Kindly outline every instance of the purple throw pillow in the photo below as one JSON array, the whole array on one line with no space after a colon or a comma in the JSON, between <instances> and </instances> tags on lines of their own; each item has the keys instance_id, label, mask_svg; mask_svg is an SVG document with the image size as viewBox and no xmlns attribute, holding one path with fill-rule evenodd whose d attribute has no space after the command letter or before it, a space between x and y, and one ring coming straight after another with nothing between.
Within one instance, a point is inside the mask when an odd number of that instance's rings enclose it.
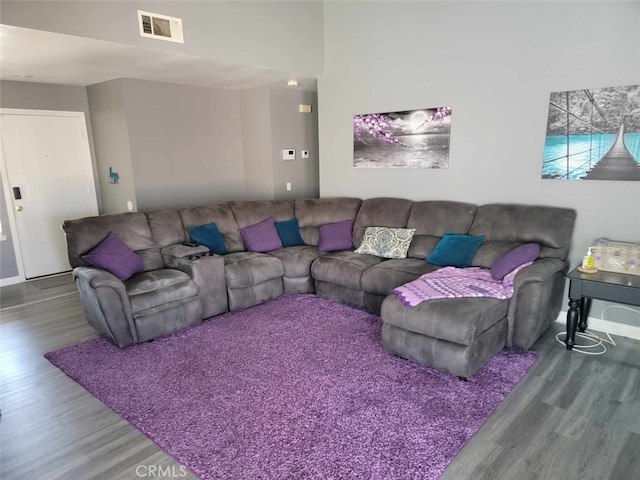
<instances>
[{"instance_id":1,"label":"purple throw pillow","mask_svg":"<svg viewBox=\"0 0 640 480\"><path fill-rule=\"evenodd\" d=\"M338 222L321 225L319 229L319 236L318 251L332 251L347 250L353 248L352 231L354 220L345 220Z\"/></svg>"},{"instance_id":2,"label":"purple throw pillow","mask_svg":"<svg viewBox=\"0 0 640 480\"><path fill-rule=\"evenodd\" d=\"M273 217L270 217L256 224L242 228L239 231L243 241L248 251L257 252L267 252L283 248L282 243L277 231Z\"/></svg>"},{"instance_id":3,"label":"purple throw pillow","mask_svg":"<svg viewBox=\"0 0 640 480\"><path fill-rule=\"evenodd\" d=\"M135 274L144 270L144 264L142 258L132 250L122 241L118 235L110 231L106 238L96 247L82 258L92 265L110 272L122 281L125 281Z\"/></svg>"},{"instance_id":4,"label":"purple throw pillow","mask_svg":"<svg viewBox=\"0 0 640 480\"><path fill-rule=\"evenodd\" d=\"M525 243L501 255L490 266L492 278L495 280L503 280L504 277L518 267L526 263L531 262L537 259L540 253L540 246L536 243Z\"/></svg>"}]
</instances>

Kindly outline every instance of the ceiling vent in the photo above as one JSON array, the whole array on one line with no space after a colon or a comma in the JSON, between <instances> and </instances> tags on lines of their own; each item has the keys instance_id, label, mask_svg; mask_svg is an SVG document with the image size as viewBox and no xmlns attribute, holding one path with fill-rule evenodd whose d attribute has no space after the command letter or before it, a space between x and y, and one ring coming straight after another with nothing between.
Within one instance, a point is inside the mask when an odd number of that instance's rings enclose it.
<instances>
[{"instance_id":1,"label":"ceiling vent","mask_svg":"<svg viewBox=\"0 0 640 480\"><path fill-rule=\"evenodd\" d=\"M182 21L181 19L177 18L138 10L138 16L140 31L140 36L145 37L159 39L180 43L184 43Z\"/></svg>"}]
</instances>

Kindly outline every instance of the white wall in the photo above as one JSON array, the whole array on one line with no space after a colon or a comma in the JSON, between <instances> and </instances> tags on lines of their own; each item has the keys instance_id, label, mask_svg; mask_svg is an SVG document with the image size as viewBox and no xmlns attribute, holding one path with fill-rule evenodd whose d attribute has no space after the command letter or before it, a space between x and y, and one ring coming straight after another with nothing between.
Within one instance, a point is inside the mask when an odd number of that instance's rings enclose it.
<instances>
[{"instance_id":1,"label":"white wall","mask_svg":"<svg viewBox=\"0 0 640 480\"><path fill-rule=\"evenodd\" d=\"M322 196L352 195L366 198L385 195L417 199L451 199L476 203L503 202L535 203L575 208L578 213L571 257L572 266L577 264L593 239L603 236L621 240L640 240L640 182L541 180L541 170L550 92L638 84L640 79L640 2L398 2L324 2L325 73L319 80L320 191ZM353 169L353 114L419 109L444 105L453 106L449 169L444 170L388 169ZM640 323L638 315L621 316L619 321Z\"/></svg>"},{"instance_id":2,"label":"white wall","mask_svg":"<svg viewBox=\"0 0 640 480\"><path fill-rule=\"evenodd\" d=\"M174 52L246 65L264 67L309 74L320 73L323 65L322 22L322 2L316 1L30 1L8 1L2 0L2 23L4 24ZM137 19L137 10L178 17L183 20L184 44L140 37Z\"/></svg>"},{"instance_id":3,"label":"white wall","mask_svg":"<svg viewBox=\"0 0 640 480\"><path fill-rule=\"evenodd\" d=\"M315 92L276 87L264 87L241 91L127 79L117 79L88 87L104 207L103 213L125 212L127 202L132 201L134 209L145 210L157 208L213 204L231 200L291 198L295 196L318 197L317 113L303 114L297 110L300 103L317 105ZM281 149L290 147L297 149L298 157L293 163L281 160ZM109 166L120 175L119 185L109 184ZM303 148L311 151L311 159L301 159L299 153ZM287 180L294 184L291 192L284 191Z\"/></svg>"},{"instance_id":4,"label":"white wall","mask_svg":"<svg viewBox=\"0 0 640 480\"><path fill-rule=\"evenodd\" d=\"M245 173L246 200L257 200L272 199L274 195L273 164L271 149L272 142L269 89L268 87L260 87L240 91L240 101L242 130L243 158Z\"/></svg>"},{"instance_id":5,"label":"white wall","mask_svg":"<svg viewBox=\"0 0 640 480\"><path fill-rule=\"evenodd\" d=\"M319 197L318 170L317 103L317 92L283 87L261 87L241 91L242 129L244 155L246 194L246 199L279 199L309 197ZM282 149L292 149L296 151L296 160L282 160ZM312 113L300 113L299 104L312 105ZM310 151L310 157L306 159L300 158L302 149ZM291 190L287 192L286 183L291 183Z\"/></svg>"},{"instance_id":6,"label":"white wall","mask_svg":"<svg viewBox=\"0 0 640 480\"><path fill-rule=\"evenodd\" d=\"M129 143L129 134L124 105L124 98L121 80L114 80L90 86L86 88L91 114L96 155L96 162L102 202L101 214L107 214L120 213L128 210L128 202L131 202L132 210L137 210L135 187ZM111 168L118 176L118 184L111 182L109 173Z\"/></svg>"},{"instance_id":7,"label":"white wall","mask_svg":"<svg viewBox=\"0 0 640 480\"><path fill-rule=\"evenodd\" d=\"M124 107L126 114L137 205L140 210L164 207L176 207L209 204L244 198L245 190L239 92L232 90L220 89L127 79L123 79Z\"/></svg>"},{"instance_id":8,"label":"white wall","mask_svg":"<svg viewBox=\"0 0 640 480\"><path fill-rule=\"evenodd\" d=\"M317 93L309 91L279 87L270 87L270 107L274 188L274 198L278 199L307 197L311 198L319 196L319 181L318 136ZM282 160L282 151L282 149L295 149L295 160ZM300 113L299 108L300 104L311 105L312 111L308 113ZM301 155L302 150L309 150L310 154L309 158L303 159ZM291 191L286 190L286 183L291 183Z\"/></svg>"}]
</instances>

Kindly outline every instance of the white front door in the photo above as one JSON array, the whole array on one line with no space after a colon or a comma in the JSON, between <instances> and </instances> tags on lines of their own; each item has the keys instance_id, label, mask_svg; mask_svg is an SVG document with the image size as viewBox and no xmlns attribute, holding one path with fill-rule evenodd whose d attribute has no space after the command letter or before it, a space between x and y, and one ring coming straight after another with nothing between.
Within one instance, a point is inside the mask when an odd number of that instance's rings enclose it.
<instances>
[{"instance_id":1,"label":"white front door","mask_svg":"<svg viewBox=\"0 0 640 480\"><path fill-rule=\"evenodd\" d=\"M64 220L99 214L84 113L80 112L53 112L1 109L0 133L7 180L9 203L15 217L16 237L21 255L17 260L22 262L25 278L31 278L70 270L64 234L61 227Z\"/></svg>"}]
</instances>

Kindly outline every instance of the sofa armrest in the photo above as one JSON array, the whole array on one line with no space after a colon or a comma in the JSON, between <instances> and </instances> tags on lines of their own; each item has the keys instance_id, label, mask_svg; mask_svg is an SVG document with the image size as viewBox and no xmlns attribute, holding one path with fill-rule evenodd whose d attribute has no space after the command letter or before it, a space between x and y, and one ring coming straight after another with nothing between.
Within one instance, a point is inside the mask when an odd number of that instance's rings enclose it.
<instances>
[{"instance_id":1,"label":"sofa armrest","mask_svg":"<svg viewBox=\"0 0 640 480\"><path fill-rule=\"evenodd\" d=\"M126 291L124 284L119 278L107 271L96 267L78 267L73 270L73 276L76 281L79 279L85 280L92 288L108 287L123 293L127 292Z\"/></svg>"},{"instance_id":2,"label":"sofa armrest","mask_svg":"<svg viewBox=\"0 0 640 480\"><path fill-rule=\"evenodd\" d=\"M507 346L511 346L528 349L555 320L559 312L564 292L564 277L567 271L568 264L561 260L553 258L542 258L518 272L514 279L514 294L510 301L508 312L508 321L509 325L507 341Z\"/></svg>"},{"instance_id":3,"label":"sofa armrest","mask_svg":"<svg viewBox=\"0 0 640 480\"><path fill-rule=\"evenodd\" d=\"M537 260L517 273L514 279L514 286L516 289L523 287L527 284L533 282L545 282L558 271L566 273L567 269L567 264L559 259L551 258L542 258Z\"/></svg>"},{"instance_id":4,"label":"sofa armrest","mask_svg":"<svg viewBox=\"0 0 640 480\"><path fill-rule=\"evenodd\" d=\"M211 253L205 245L191 246L181 244L176 244L163 247L161 251L166 267L180 270L188 274L198 287L203 319L228 311L228 303L226 287L225 267L223 257Z\"/></svg>"},{"instance_id":5,"label":"sofa armrest","mask_svg":"<svg viewBox=\"0 0 640 480\"><path fill-rule=\"evenodd\" d=\"M131 305L123 282L107 271L93 267L78 267L73 270L73 274L87 318L88 323L102 334L110 338L112 342L121 347L138 342L137 332L134 325Z\"/></svg>"},{"instance_id":6,"label":"sofa armrest","mask_svg":"<svg viewBox=\"0 0 640 480\"><path fill-rule=\"evenodd\" d=\"M206 255L193 259L188 257L178 258L173 258L170 262L170 267L181 270L189 275L197 285L199 290L199 297L202 308L202 318L205 319L224 312L228 311L228 304L225 271L225 266L223 257L218 255Z\"/></svg>"}]
</instances>

